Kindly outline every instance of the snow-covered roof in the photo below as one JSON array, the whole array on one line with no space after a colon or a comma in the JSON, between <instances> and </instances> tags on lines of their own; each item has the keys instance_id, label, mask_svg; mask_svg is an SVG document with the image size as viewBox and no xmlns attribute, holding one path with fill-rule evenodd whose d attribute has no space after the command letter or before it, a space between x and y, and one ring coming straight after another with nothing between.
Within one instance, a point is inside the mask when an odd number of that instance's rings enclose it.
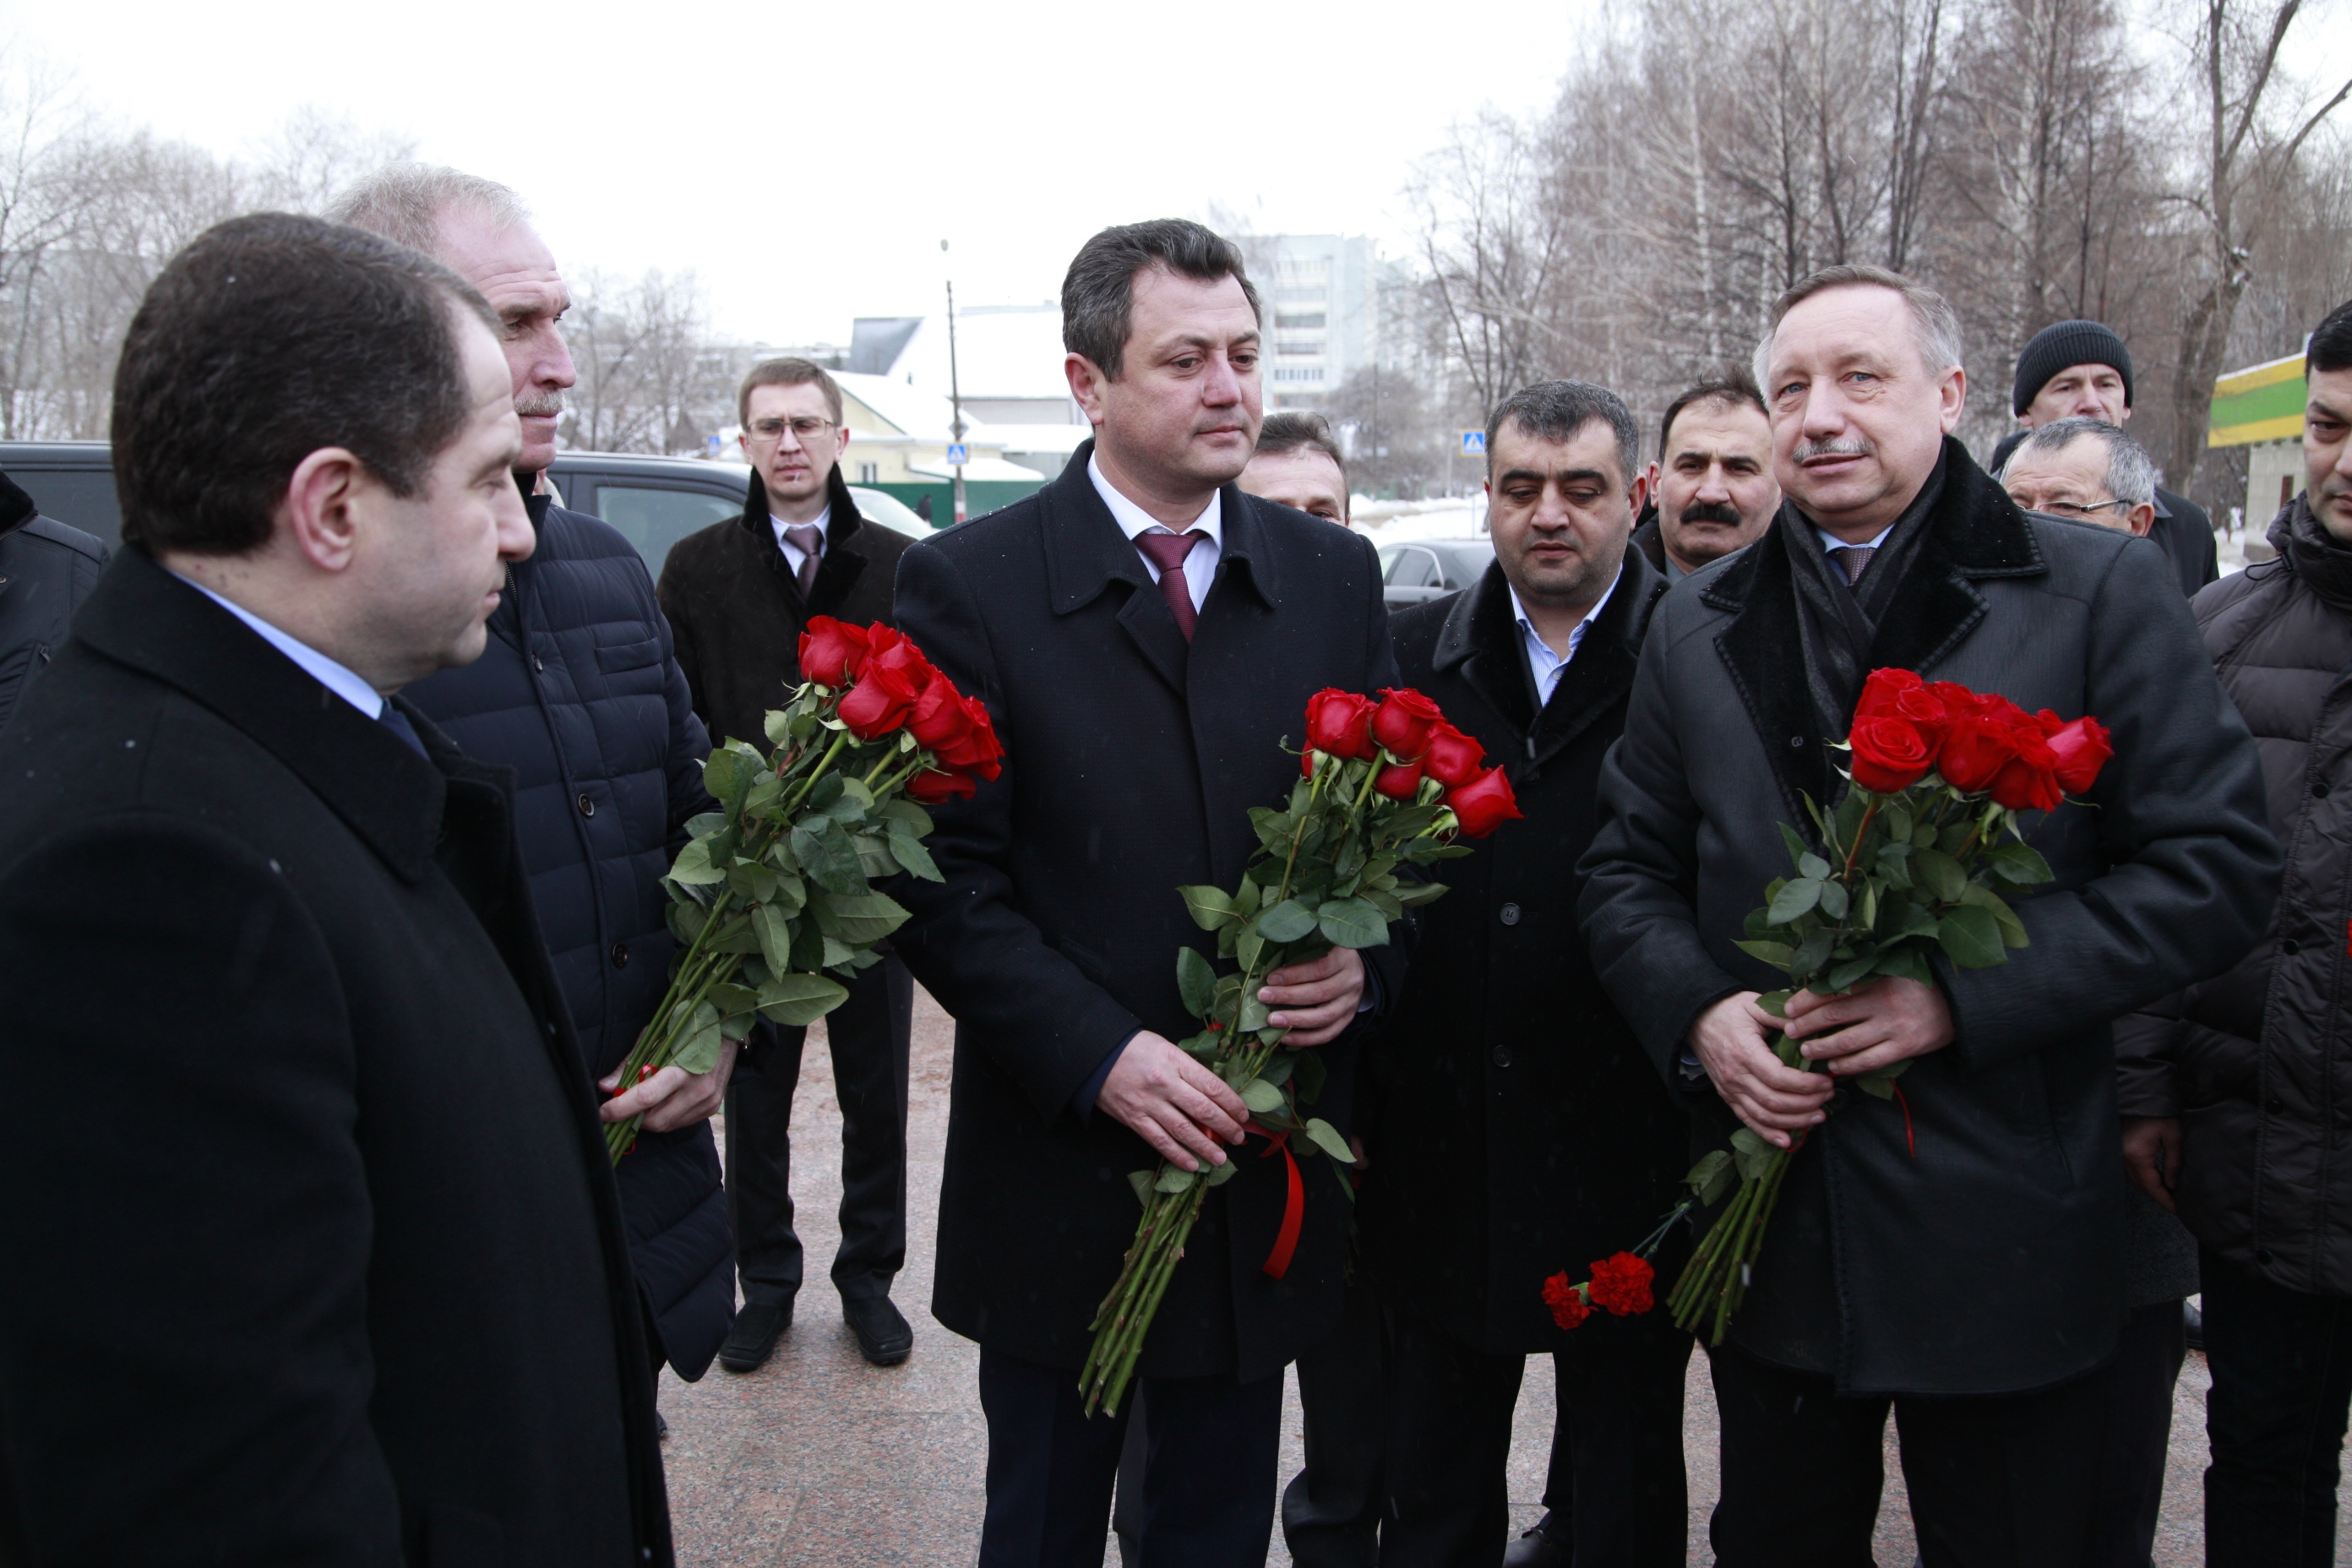
<instances>
[{"instance_id":1,"label":"snow-covered roof","mask_svg":"<svg viewBox=\"0 0 2352 1568\"><path fill-rule=\"evenodd\" d=\"M1040 482L1046 477L1038 471L1001 458L982 457L963 465L963 473L968 481L987 481ZM955 468L944 463L911 462L906 466L910 473L943 479L953 479Z\"/></svg>"},{"instance_id":2,"label":"snow-covered roof","mask_svg":"<svg viewBox=\"0 0 2352 1568\"><path fill-rule=\"evenodd\" d=\"M1026 307L968 307L956 311L955 379L964 398L1066 398L1061 310L1057 303ZM900 345L887 374L903 385L911 373L916 386L945 396L950 388L949 344L944 314L925 315Z\"/></svg>"},{"instance_id":3,"label":"snow-covered roof","mask_svg":"<svg viewBox=\"0 0 2352 1568\"><path fill-rule=\"evenodd\" d=\"M1094 434L1090 424L1014 425L992 423L985 426L987 442L1002 446L1007 451L1028 453L1057 453L1066 457Z\"/></svg>"}]
</instances>

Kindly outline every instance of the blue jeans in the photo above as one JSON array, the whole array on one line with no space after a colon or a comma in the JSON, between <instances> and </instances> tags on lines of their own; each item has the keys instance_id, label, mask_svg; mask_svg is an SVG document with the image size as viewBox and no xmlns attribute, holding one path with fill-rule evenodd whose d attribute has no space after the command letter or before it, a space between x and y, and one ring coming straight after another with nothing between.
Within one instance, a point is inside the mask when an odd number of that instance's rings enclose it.
<instances>
[{"instance_id":1,"label":"blue jeans","mask_svg":"<svg viewBox=\"0 0 2352 1568\"><path fill-rule=\"evenodd\" d=\"M2276 1284L2208 1250L2200 1258L2206 1347L2212 1379L2208 1421L2212 1459L2205 1478L2207 1563L2210 1568L2309 1568L2333 1563L2340 1458L2352 1401L2352 1299L2306 1294Z\"/></svg>"}]
</instances>

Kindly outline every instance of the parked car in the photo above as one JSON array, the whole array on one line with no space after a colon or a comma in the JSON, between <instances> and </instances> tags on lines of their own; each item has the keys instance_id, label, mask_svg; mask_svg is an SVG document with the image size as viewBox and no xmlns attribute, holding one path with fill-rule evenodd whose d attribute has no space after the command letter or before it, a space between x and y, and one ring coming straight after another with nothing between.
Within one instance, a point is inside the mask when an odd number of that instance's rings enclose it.
<instances>
[{"instance_id":1,"label":"parked car","mask_svg":"<svg viewBox=\"0 0 2352 1568\"><path fill-rule=\"evenodd\" d=\"M1490 538L1416 540L1381 545L1378 552L1383 567L1384 600L1391 609L1423 603L1475 584L1496 556Z\"/></svg>"},{"instance_id":2,"label":"parked car","mask_svg":"<svg viewBox=\"0 0 2352 1568\"><path fill-rule=\"evenodd\" d=\"M740 516L751 472L744 464L642 455L566 452L556 457L549 474L563 505L604 519L630 539L656 579L669 549L682 538L713 522ZM107 442L0 442L0 467L32 496L45 515L97 535L112 548L121 542L121 516ZM850 493L864 518L915 538L928 537L935 530L898 500L880 490L852 485Z\"/></svg>"}]
</instances>

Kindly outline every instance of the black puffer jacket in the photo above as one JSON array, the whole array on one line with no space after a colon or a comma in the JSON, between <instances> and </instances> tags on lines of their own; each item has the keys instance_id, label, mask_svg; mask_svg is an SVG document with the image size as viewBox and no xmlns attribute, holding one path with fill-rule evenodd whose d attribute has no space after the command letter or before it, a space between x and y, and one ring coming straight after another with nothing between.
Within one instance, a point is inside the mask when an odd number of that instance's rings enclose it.
<instances>
[{"instance_id":1,"label":"black puffer jacket","mask_svg":"<svg viewBox=\"0 0 2352 1568\"><path fill-rule=\"evenodd\" d=\"M473 758L513 768L518 834L542 931L589 1068L599 1078L618 1066L660 1000L673 948L656 880L668 869L688 817L709 805L699 773L709 746L671 651L671 638L643 561L623 535L596 518L548 506L546 497L528 499L540 538L533 556L513 567L481 658L408 688L404 693ZM707 1122L665 1134L645 1133L617 1171L635 1261L671 1364L689 1381L705 1372L732 1321L732 1254L715 1145Z\"/></svg>"},{"instance_id":2,"label":"black puffer jacket","mask_svg":"<svg viewBox=\"0 0 2352 1568\"><path fill-rule=\"evenodd\" d=\"M94 586L110 552L97 538L39 515L35 499L0 473L0 728L6 724L30 682L66 638L73 613Z\"/></svg>"},{"instance_id":3,"label":"black puffer jacket","mask_svg":"<svg viewBox=\"0 0 2352 1568\"><path fill-rule=\"evenodd\" d=\"M2118 1026L2126 1114L2180 1116L2186 1125L2178 1199L2180 1215L2205 1246L2285 1287L2304 1292L2352 1296L2352 550L2326 535L2300 497L2269 531L2281 557L2212 585L2193 605L2220 677L2259 743L2271 824L2286 857L2281 893L2266 939L2230 972Z\"/></svg>"}]
</instances>

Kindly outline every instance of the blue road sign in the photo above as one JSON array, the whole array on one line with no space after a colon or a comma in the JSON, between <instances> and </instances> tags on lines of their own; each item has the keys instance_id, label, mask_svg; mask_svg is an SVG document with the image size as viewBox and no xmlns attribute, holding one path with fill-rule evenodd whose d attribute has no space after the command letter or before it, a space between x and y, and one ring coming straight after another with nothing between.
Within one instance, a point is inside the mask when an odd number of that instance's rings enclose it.
<instances>
[{"instance_id":1,"label":"blue road sign","mask_svg":"<svg viewBox=\"0 0 2352 1568\"><path fill-rule=\"evenodd\" d=\"M1483 430L1463 431L1461 437L1463 454L1466 456L1484 455L1486 448L1486 436Z\"/></svg>"},{"instance_id":2,"label":"blue road sign","mask_svg":"<svg viewBox=\"0 0 2352 1568\"><path fill-rule=\"evenodd\" d=\"M970 461L968 446L963 443L950 443L947 448L947 461L950 466L966 466Z\"/></svg>"}]
</instances>

